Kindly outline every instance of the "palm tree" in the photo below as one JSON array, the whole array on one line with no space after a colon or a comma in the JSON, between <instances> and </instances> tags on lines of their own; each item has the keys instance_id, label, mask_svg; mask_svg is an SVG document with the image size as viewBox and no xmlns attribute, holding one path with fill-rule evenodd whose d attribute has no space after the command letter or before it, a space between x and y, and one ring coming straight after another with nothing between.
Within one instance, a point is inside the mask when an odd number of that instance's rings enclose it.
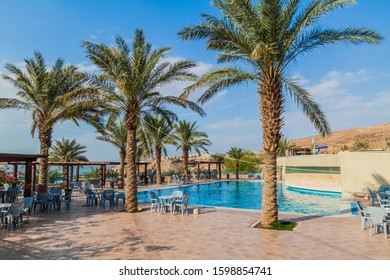
<instances>
[{"instance_id":1,"label":"palm tree","mask_svg":"<svg viewBox=\"0 0 390 280\"><path fill-rule=\"evenodd\" d=\"M288 138L284 136L284 135L282 135L279 140L278 147L278 156L282 156L282 157L286 155L286 152L288 152L297 147L297 146L286 139Z\"/></svg>"},{"instance_id":2,"label":"palm tree","mask_svg":"<svg viewBox=\"0 0 390 280\"><path fill-rule=\"evenodd\" d=\"M211 154L210 157L212 160L219 162L224 162L224 161L226 157L226 155L224 154L218 153L214 153L216 154Z\"/></svg>"},{"instance_id":3,"label":"palm tree","mask_svg":"<svg viewBox=\"0 0 390 280\"><path fill-rule=\"evenodd\" d=\"M190 108L204 116L203 110L194 103L182 98L160 94L160 89L164 86L178 81L193 80L197 77L189 71L197 64L188 60L181 60L175 63L163 62L162 60L169 52L171 48L165 47L153 50L151 45L147 43L142 30L137 29L131 46L119 35L116 39L116 45L111 46L85 41L83 44L86 49L88 58L98 67L101 72L99 76L91 77L91 82L106 91L105 99L113 108L124 114L124 122L127 133L126 174L126 201L125 212L138 212L136 166L136 146L137 132L142 116L156 113L167 116L173 116L173 113L165 108L165 104L172 104Z\"/></svg>"},{"instance_id":4,"label":"palm tree","mask_svg":"<svg viewBox=\"0 0 390 280\"><path fill-rule=\"evenodd\" d=\"M53 150L49 154L49 162L80 162L80 161L84 162L89 161L87 157L83 155L86 151L86 146L80 145L74 138L71 142L69 139L62 138L61 141L56 140L54 145L51 149ZM62 170L63 174L63 178L68 178L68 173L67 167L63 166ZM50 171L48 175L49 177Z\"/></svg>"},{"instance_id":5,"label":"palm tree","mask_svg":"<svg viewBox=\"0 0 390 280\"><path fill-rule=\"evenodd\" d=\"M389 151L390 147L390 141L387 139L385 139L385 143L384 148L385 151Z\"/></svg>"},{"instance_id":6,"label":"palm tree","mask_svg":"<svg viewBox=\"0 0 390 280\"><path fill-rule=\"evenodd\" d=\"M38 185L38 192L47 192L48 160L49 151L52 143L52 134L54 126L59 122L70 121L78 125L78 120L82 120L97 125L98 120L98 116L101 112L102 101L98 97L97 90L92 87L86 86L86 80L85 75L77 71L76 67L72 65L64 66L64 61L58 58L54 63L51 69L47 68L46 63L43 57L39 52L34 52L34 58L25 59L25 67L27 72L24 72L15 65L8 63L4 66L12 75L2 75L2 78L8 81L19 90L16 95L21 99L11 98L0 98L0 109L20 109L30 111L33 119L31 133L33 137L36 130L38 131L40 143L40 154L44 156L40 158Z\"/></svg>"},{"instance_id":7,"label":"palm tree","mask_svg":"<svg viewBox=\"0 0 390 280\"><path fill-rule=\"evenodd\" d=\"M249 152L241 148L236 147L232 147L227 153L228 157L231 159L235 160L235 167L236 175L236 179L239 179L239 162L245 155L249 154Z\"/></svg>"},{"instance_id":8,"label":"palm tree","mask_svg":"<svg viewBox=\"0 0 390 280\"><path fill-rule=\"evenodd\" d=\"M117 185L121 190L124 186L123 182L125 166L126 151L127 133L124 123L119 116L115 121L108 122L103 129L98 129L98 131L101 135L96 138L99 140L104 141L109 143L118 148L119 152L120 165Z\"/></svg>"},{"instance_id":9,"label":"palm tree","mask_svg":"<svg viewBox=\"0 0 390 280\"><path fill-rule=\"evenodd\" d=\"M175 126L174 138L174 143L177 148L177 150L181 149L182 153L183 162L182 167L183 165L183 171L186 177L189 178L188 163L188 157L189 153L193 148L199 155L201 150L207 151L206 146L212 145L208 137L207 133L198 131L198 128L196 122L191 123L184 120L178 122Z\"/></svg>"},{"instance_id":10,"label":"palm tree","mask_svg":"<svg viewBox=\"0 0 390 280\"><path fill-rule=\"evenodd\" d=\"M340 148L341 151L349 151L349 147L348 146L344 144L344 146L343 144Z\"/></svg>"},{"instance_id":11,"label":"palm tree","mask_svg":"<svg viewBox=\"0 0 390 280\"><path fill-rule=\"evenodd\" d=\"M295 81L287 78L290 66L296 62L299 56L309 53L315 49L326 45L338 43L351 43L356 45L362 43L379 44L383 37L377 33L363 28L354 28L350 27L343 29L323 28L317 23L325 15L335 10L354 5L355 0L312 0L306 7L302 0L262 0L255 3L251 0L212 0L211 2L222 14L222 19L209 15L202 15L203 21L199 24L182 29L179 34L183 40L196 39L206 39L207 49L219 52L218 62L222 63L227 62L232 63L243 62L251 67L247 69L237 65L223 67L209 71L183 93L181 97L186 97L197 88L207 88L198 101L202 104L206 102L220 91L243 82L252 82L258 85L259 108L263 133L263 148L266 153L260 227L269 227L278 220L278 210L276 192L277 174L276 161L283 120L285 93L288 93L314 125L315 129L324 135L330 131L328 123L323 112L310 94Z\"/></svg>"},{"instance_id":12,"label":"palm tree","mask_svg":"<svg viewBox=\"0 0 390 280\"><path fill-rule=\"evenodd\" d=\"M352 149L355 150L367 150L369 147L369 141L365 139L358 139L360 140L356 140L353 144Z\"/></svg>"},{"instance_id":13,"label":"palm tree","mask_svg":"<svg viewBox=\"0 0 390 280\"><path fill-rule=\"evenodd\" d=\"M153 116L147 116L143 121L143 129L141 134L141 138L145 145L154 155L156 162L156 172L157 177L156 184L162 184L161 163L162 151L166 157L167 153L165 146L167 144L173 144L173 139L171 135L173 129L172 125L168 122L166 118L160 117L155 115Z\"/></svg>"},{"instance_id":14,"label":"palm tree","mask_svg":"<svg viewBox=\"0 0 390 280\"><path fill-rule=\"evenodd\" d=\"M64 162L77 162L82 161L84 162L88 161L87 157L83 155L86 151L86 146L80 145L74 138L71 142L69 139L62 138L61 141L57 140L55 140L55 144L52 148L52 150L49 155L49 161Z\"/></svg>"}]
</instances>

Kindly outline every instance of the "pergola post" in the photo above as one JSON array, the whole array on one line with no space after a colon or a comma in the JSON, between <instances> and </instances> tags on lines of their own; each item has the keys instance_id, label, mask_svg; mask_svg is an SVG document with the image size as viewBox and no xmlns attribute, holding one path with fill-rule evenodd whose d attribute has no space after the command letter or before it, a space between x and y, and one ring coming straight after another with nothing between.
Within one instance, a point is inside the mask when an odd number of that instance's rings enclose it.
<instances>
[{"instance_id":1,"label":"pergola post","mask_svg":"<svg viewBox=\"0 0 390 280\"><path fill-rule=\"evenodd\" d=\"M104 187L106 183L106 166L105 164L101 164L100 167L100 187L104 188Z\"/></svg>"},{"instance_id":2,"label":"pergola post","mask_svg":"<svg viewBox=\"0 0 390 280\"><path fill-rule=\"evenodd\" d=\"M70 182L73 182L73 165L71 165L69 166L70 170Z\"/></svg>"},{"instance_id":3,"label":"pergola post","mask_svg":"<svg viewBox=\"0 0 390 280\"><path fill-rule=\"evenodd\" d=\"M17 177L18 173L18 165L17 163L13 163L13 174L12 178L15 179L17 179L18 175Z\"/></svg>"},{"instance_id":4,"label":"pergola post","mask_svg":"<svg viewBox=\"0 0 390 280\"><path fill-rule=\"evenodd\" d=\"M147 163L144 163L144 171L145 185L149 184L148 183L147 170Z\"/></svg>"},{"instance_id":5,"label":"pergola post","mask_svg":"<svg viewBox=\"0 0 390 280\"><path fill-rule=\"evenodd\" d=\"M68 179L69 175L68 177L69 166L66 164L65 164L61 167L63 167L64 181L64 185L65 189L68 189L69 187L69 177Z\"/></svg>"},{"instance_id":6,"label":"pergola post","mask_svg":"<svg viewBox=\"0 0 390 280\"><path fill-rule=\"evenodd\" d=\"M199 182L200 178L200 164L198 161L197 166L197 179Z\"/></svg>"},{"instance_id":7,"label":"pergola post","mask_svg":"<svg viewBox=\"0 0 390 280\"><path fill-rule=\"evenodd\" d=\"M31 177L32 182L31 186L33 190L34 189L35 191L36 177L36 164L33 164L32 169L32 179ZM26 169L27 170L27 166ZM27 171L25 172L27 173Z\"/></svg>"},{"instance_id":8,"label":"pergola post","mask_svg":"<svg viewBox=\"0 0 390 280\"><path fill-rule=\"evenodd\" d=\"M218 169L219 175L219 179L220 181L222 177L221 170L221 162L218 162Z\"/></svg>"},{"instance_id":9,"label":"pergola post","mask_svg":"<svg viewBox=\"0 0 390 280\"><path fill-rule=\"evenodd\" d=\"M79 171L80 167L78 164L76 167L76 182L79 182Z\"/></svg>"},{"instance_id":10,"label":"pergola post","mask_svg":"<svg viewBox=\"0 0 390 280\"><path fill-rule=\"evenodd\" d=\"M32 161L26 161L25 170L25 184L24 197L30 197L31 195L32 177L32 173L33 169L35 173L35 165L34 165L34 169L33 167ZM31 185L30 186L30 188L26 188L27 184Z\"/></svg>"},{"instance_id":11,"label":"pergola post","mask_svg":"<svg viewBox=\"0 0 390 280\"><path fill-rule=\"evenodd\" d=\"M211 179L211 172L210 163L208 163L208 179Z\"/></svg>"}]
</instances>

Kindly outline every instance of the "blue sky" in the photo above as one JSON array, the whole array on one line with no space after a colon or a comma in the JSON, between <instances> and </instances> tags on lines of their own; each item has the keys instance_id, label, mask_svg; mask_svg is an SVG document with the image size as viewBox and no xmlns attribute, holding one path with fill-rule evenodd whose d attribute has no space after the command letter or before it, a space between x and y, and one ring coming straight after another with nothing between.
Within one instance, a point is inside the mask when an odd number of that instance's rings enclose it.
<instances>
[{"instance_id":1,"label":"blue sky","mask_svg":"<svg viewBox=\"0 0 390 280\"><path fill-rule=\"evenodd\" d=\"M78 1L74 0L54 1L8 1L0 0L0 72L4 73L3 65L6 61L22 66L24 58L32 56L35 50L39 50L49 64L61 56L67 63L77 64L82 70L94 70L92 66L85 56L85 52L81 46L83 39L109 44L113 43L115 35L120 35L131 40L136 28L142 28L148 41L155 47L170 46L172 51L168 59L173 61L179 58L195 59L199 65L194 71L199 75L216 66L215 53L206 51L203 41L182 42L176 34L183 27L200 22L200 14L204 13L216 15L216 10L210 5L209 0L188 0L184 1L168 0L132 0ZM363 45L359 46L344 45L322 48L298 60L289 70L290 76L300 78L304 87L309 90L321 105L327 116L332 130L337 130L358 127L390 121L390 46L388 38L390 38L390 16L390 0L359 0L357 6L333 13L322 21L323 26L337 27L360 26L374 29L386 38L380 46ZM207 116L203 119L189 111L177 110L179 118L197 122L201 131L207 132L213 144L209 149L209 153L226 152L232 145L256 151L261 150L261 134L256 87L252 85L243 85L223 92L204 106ZM30 134L31 118L29 112L6 110L1 110L0 115L0 126L2 131L0 139L0 152L31 153L39 153L39 143L37 137L32 138ZM57 125L54 130L53 139L67 138L75 139L80 143L87 146L87 155L90 160L118 160L117 151L108 144L95 140L97 135L91 127L83 124L79 127L66 122ZM290 140L313 135L313 127L291 101L286 99L283 132ZM14 97L16 89L3 80L0 80L0 97ZM185 84L181 83L163 89L166 93L179 94ZM170 155L180 154L172 147L168 148ZM384 131L385 135L390 136L390 131Z\"/></svg>"}]
</instances>

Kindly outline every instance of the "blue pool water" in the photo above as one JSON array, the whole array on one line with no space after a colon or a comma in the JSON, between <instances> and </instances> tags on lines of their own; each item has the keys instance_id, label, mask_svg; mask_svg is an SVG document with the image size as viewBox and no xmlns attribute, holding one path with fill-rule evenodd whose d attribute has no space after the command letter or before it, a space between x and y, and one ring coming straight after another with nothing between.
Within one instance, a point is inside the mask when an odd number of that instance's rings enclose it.
<instances>
[{"instance_id":1,"label":"blue pool water","mask_svg":"<svg viewBox=\"0 0 390 280\"><path fill-rule=\"evenodd\" d=\"M198 184L181 186L173 188L154 190L158 196L165 195L169 195L175 190L181 190L184 194L189 192L189 205L224 207L259 210L261 209L262 186L262 182L256 181L224 181L205 184ZM279 185L277 191L278 203L280 212L289 212L324 216L337 214L340 212L341 194L337 192L329 192L315 191L291 187L286 187ZM138 200L144 202L149 202L149 191L142 191L138 193Z\"/></svg>"}]
</instances>

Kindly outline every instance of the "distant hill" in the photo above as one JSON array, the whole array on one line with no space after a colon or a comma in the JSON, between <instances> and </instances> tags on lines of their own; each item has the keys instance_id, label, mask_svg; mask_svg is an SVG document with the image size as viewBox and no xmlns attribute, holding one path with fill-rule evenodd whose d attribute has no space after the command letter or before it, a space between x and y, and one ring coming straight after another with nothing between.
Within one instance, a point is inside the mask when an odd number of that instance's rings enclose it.
<instances>
[{"instance_id":1,"label":"distant hill","mask_svg":"<svg viewBox=\"0 0 390 280\"><path fill-rule=\"evenodd\" d=\"M324 152L331 153L336 153L340 151L342 146L345 145L351 148L356 140L367 140L370 145L369 149L384 149L386 146L386 140L390 142L390 122L385 123L381 124L359 128L350 129L344 130L334 131L330 134L324 137L320 135L316 135L315 140L316 145L326 145L330 147ZM312 141L312 136L308 137L291 140L289 141L300 147L304 148L313 146Z\"/></svg>"}]
</instances>

